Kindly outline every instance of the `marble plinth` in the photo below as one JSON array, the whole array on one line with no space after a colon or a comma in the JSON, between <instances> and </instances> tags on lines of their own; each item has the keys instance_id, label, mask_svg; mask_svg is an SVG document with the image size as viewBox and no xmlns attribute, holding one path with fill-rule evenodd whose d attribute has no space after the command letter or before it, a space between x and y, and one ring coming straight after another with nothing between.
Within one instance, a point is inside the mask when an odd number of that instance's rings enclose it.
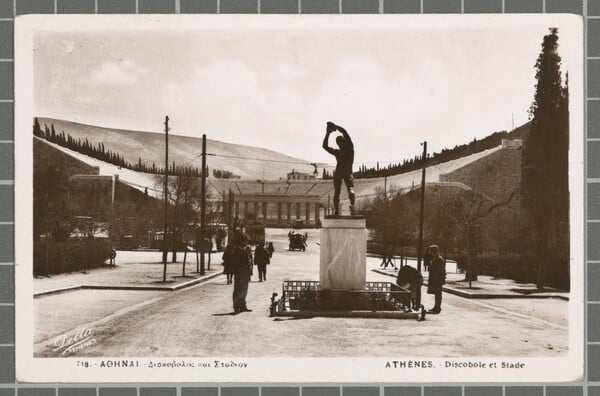
<instances>
[{"instance_id":1,"label":"marble plinth","mask_svg":"<svg viewBox=\"0 0 600 396\"><path fill-rule=\"evenodd\" d=\"M366 222L364 218L354 216L349 217L325 218L322 222L322 227L320 231L320 290L364 290L366 279L366 253L367 237Z\"/></svg>"}]
</instances>

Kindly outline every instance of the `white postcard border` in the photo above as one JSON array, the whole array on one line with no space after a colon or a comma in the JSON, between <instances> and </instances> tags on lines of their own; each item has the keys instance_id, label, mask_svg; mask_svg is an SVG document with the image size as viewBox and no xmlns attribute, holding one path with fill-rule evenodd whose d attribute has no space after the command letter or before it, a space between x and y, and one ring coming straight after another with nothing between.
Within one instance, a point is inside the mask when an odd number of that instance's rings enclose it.
<instances>
[{"instance_id":1,"label":"white postcard border","mask_svg":"<svg viewBox=\"0 0 600 396\"><path fill-rule=\"evenodd\" d=\"M385 15L366 16L310 15L111 15L75 15L18 16L15 20L15 270L16 379L25 382L167 382L182 381L205 382L452 382L540 382L575 381L583 379L584 367L584 160L583 24L582 18L574 15L545 14L541 15ZM276 30L281 27L304 29L332 26L350 26L354 29L392 28L397 25L446 29L467 24L474 29L500 23L507 28L524 23L538 23L569 30L573 40L566 43L561 39L561 57L570 63L570 137L569 170L571 229L571 286L569 306L569 353L565 356L554 358L475 357L463 358L426 358L399 356L375 358L235 358L228 357L194 358L37 358L33 356L33 343L32 216L33 156L31 131L33 116L33 31L87 31L119 28L135 30L148 29L186 30L201 26L205 29L221 29L225 26L235 29L247 28ZM521 369L483 368L445 368L446 361L469 363L485 363L519 362L525 364ZM168 367L169 362L177 367L178 362L215 362L247 363L245 368L234 367L186 368ZM391 362L415 362L430 361L433 368L386 367ZM103 361L112 363L127 361L135 362L143 367L98 368ZM143 366L151 362L160 362L168 366L151 369Z\"/></svg>"}]
</instances>

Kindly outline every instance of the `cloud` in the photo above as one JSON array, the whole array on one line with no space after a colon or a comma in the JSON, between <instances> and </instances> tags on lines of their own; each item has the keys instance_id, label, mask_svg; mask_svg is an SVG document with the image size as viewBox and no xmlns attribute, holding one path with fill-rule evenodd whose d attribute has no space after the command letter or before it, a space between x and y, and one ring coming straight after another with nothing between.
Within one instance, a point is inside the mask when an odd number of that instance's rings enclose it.
<instances>
[{"instance_id":1,"label":"cloud","mask_svg":"<svg viewBox=\"0 0 600 396\"><path fill-rule=\"evenodd\" d=\"M130 59L124 58L117 61L108 61L103 63L93 74L93 81L102 84L110 84L124 86L131 86L138 82L141 76L147 75L149 71L148 68L139 66L133 61Z\"/></svg>"},{"instance_id":2,"label":"cloud","mask_svg":"<svg viewBox=\"0 0 600 396\"><path fill-rule=\"evenodd\" d=\"M163 97L166 109L185 124L190 125L202 126L213 130L239 132L242 127L248 127L256 122L256 112L262 112L267 106L263 98L256 73L241 62L219 60L199 68L182 82L168 84Z\"/></svg>"},{"instance_id":3,"label":"cloud","mask_svg":"<svg viewBox=\"0 0 600 396\"><path fill-rule=\"evenodd\" d=\"M291 153L290 147L301 144L306 114L306 96L297 84L302 83L293 78L296 83L283 83L282 75L301 77L302 73L276 63L268 70L253 67L242 61L232 60L217 60L198 68L185 81L169 84L162 95L165 112L172 117L174 130L179 129L176 133L207 133L211 138L244 144L260 144L270 148ZM274 83L273 79L279 80L279 84Z\"/></svg>"},{"instance_id":4,"label":"cloud","mask_svg":"<svg viewBox=\"0 0 600 396\"><path fill-rule=\"evenodd\" d=\"M305 68L291 62L287 61L280 61L270 68L269 73L265 76L277 83L284 83L289 82L292 80L300 79L308 77L308 72Z\"/></svg>"}]
</instances>

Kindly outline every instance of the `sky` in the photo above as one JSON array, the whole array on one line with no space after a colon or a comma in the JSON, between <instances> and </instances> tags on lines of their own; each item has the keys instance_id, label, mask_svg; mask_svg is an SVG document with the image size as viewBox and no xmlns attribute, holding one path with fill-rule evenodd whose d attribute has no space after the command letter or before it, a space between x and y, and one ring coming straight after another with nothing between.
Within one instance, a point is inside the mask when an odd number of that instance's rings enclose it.
<instances>
[{"instance_id":1,"label":"sky","mask_svg":"<svg viewBox=\"0 0 600 396\"><path fill-rule=\"evenodd\" d=\"M420 155L422 141L427 140L430 152L453 147L501 130L508 130L527 121L535 86L534 67L548 25L526 23L475 28L466 23L453 28L439 28L385 24L362 28L354 28L342 21L321 27L303 28L297 24L270 29L223 26L204 30L201 24L189 29L147 28L134 30L122 28L95 30L37 32L34 38L34 112L36 116L52 117L106 127L161 132L166 114L170 117L171 133L199 137L204 133L212 139L267 148L307 160L330 163L335 160L321 148L327 120L346 127L355 144L355 164L396 161Z\"/></svg>"}]
</instances>

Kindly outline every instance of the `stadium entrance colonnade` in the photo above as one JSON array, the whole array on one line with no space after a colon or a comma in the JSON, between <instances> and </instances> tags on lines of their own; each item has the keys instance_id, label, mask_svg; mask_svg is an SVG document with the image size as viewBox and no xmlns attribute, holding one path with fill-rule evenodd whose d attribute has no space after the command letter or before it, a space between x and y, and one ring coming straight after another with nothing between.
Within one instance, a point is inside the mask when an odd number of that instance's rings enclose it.
<instances>
[{"instance_id":1,"label":"stadium entrance colonnade","mask_svg":"<svg viewBox=\"0 0 600 396\"><path fill-rule=\"evenodd\" d=\"M314 195L303 195L299 196L264 194L253 194L251 195L235 195L234 202L234 215L240 218L245 218L249 215L253 214L258 220L262 220L266 226L275 227L291 227L297 225L304 227L314 227L320 225L320 221L328 207L321 202L321 197Z\"/></svg>"}]
</instances>

